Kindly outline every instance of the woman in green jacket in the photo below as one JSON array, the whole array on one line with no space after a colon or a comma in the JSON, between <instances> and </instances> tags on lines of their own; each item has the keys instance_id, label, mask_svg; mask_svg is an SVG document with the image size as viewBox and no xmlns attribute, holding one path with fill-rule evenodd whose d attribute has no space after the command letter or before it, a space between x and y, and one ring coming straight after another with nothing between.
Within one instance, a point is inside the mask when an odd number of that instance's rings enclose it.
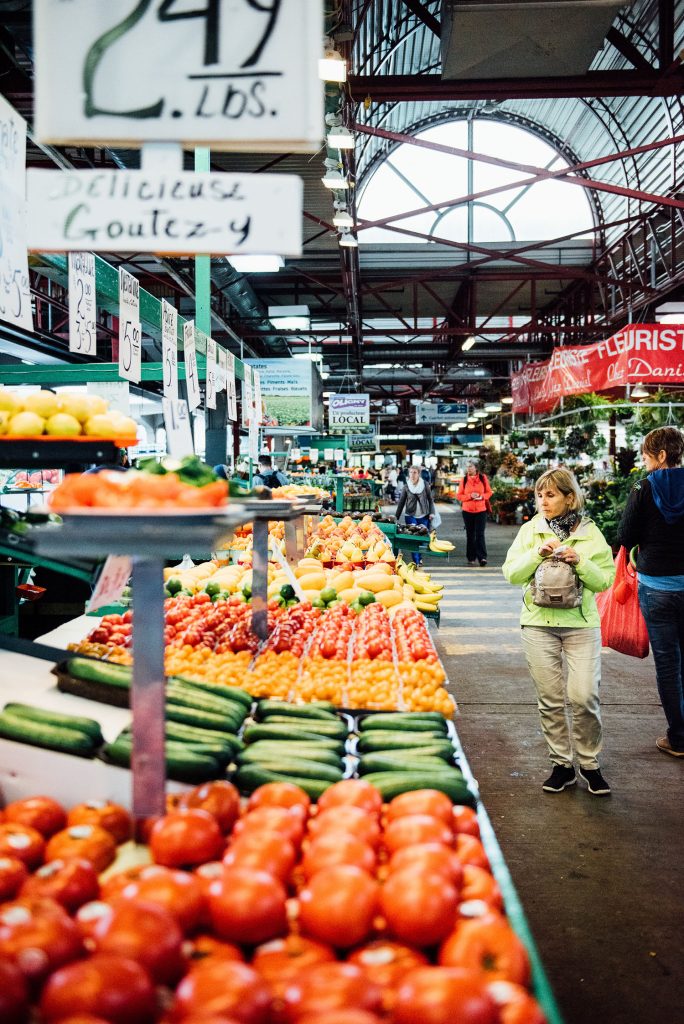
<instances>
[{"instance_id":1,"label":"woman in green jacket","mask_svg":"<svg viewBox=\"0 0 684 1024\"><path fill-rule=\"evenodd\" d=\"M522 527L508 552L502 572L509 583L523 585L523 605L521 615L522 643L529 670L536 688L542 732L546 740L553 771L542 787L545 792L558 793L576 783L573 755L577 758L580 775L593 795L610 795L610 788L599 770L598 756L602 743L599 691L601 671L601 639L600 622L594 594L610 587L614 576L613 556L610 548L596 525L582 514L584 499L576 478L568 469L560 468L543 473L534 488L539 513ZM549 559L572 566L582 586L581 602L575 607L547 607L534 603L534 577L539 566ZM566 687L571 719L570 727L566 714ZM567 685L563 679L563 659L567 667Z\"/></svg>"}]
</instances>

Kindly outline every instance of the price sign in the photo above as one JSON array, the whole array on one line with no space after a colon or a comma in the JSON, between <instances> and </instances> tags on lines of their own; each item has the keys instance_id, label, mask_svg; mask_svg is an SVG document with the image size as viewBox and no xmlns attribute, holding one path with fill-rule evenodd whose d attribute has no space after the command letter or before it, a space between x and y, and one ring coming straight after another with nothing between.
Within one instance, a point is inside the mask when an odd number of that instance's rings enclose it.
<instances>
[{"instance_id":1,"label":"price sign","mask_svg":"<svg viewBox=\"0 0 684 1024\"><path fill-rule=\"evenodd\" d=\"M202 3L185 0L143 0L114 3L108 0L39 0L34 5L36 133L41 141L135 146L148 141L177 141L219 149L255 151L314 151L320 144L323 115L323 84L316 73L324 35L323 0L206 0Z\"/></svg>"},{"instance_id":2,"label":"price sign","mask_svg":"<svg viewBox=\"0 0 684 1024\"><path fill-rule=\"evenodd\" d=\"M195 328L194 321L186 321L184 325L184 353L185 369L188 398L188 405L191 412L201 404L201 395L198 374L196 355Z\"/></svg>"},{"instance_id":3,"label":"price sign","mask_svg":"<svg viewBox=\"0 0 684 1024\"><path fill-rule=\"evenodd\" d=\"M105 606L115 604L119 601L131 575L132 565L130 557L126 556L115 556L109 555L105 562L92 595L86 608L89 612Z\"/></svg>"},{"instance_id":4,"label":"price sign","mask_svg":"<svg viewBox=\"0 0 684 1024\"><path fill-rule=\"evenodd\" d=\"M206 407L209 409L216 409L216 375L217 371L216 356L216 342L212 339L208 337L206 345Z\"/></svg>"},{"instance_id":5,"label":"price sign","mask_svg":"<svg viewBox=\"0 0 684 1024\"><path fill-rule=\"evenodd\" d=\"M162 332L163 395L167 398L174 400L178 400L178 380L177 361L178 357L177 340L177 309L166 301L162 299L161 308Z\"/></svg>"},{"instance_id":6,"label":"price sign","mask_svg":"<svg viewBox=\"0 0 684 1024\"><path fill-rule=\"evenodd\" d=\"M68 267L69 325L69 350L88 356L96 356L96 309L95 258L92 252L75 252L69 254Z\"/></svg>"},{"instance_id":7,"label":"price sign","mask_svg":"<svg viewBox=\"0 0 684 1024\"><path fill-rule=\"evenodd\" d=\"M26 139L26 122L0 94L0 319L33 332L33 321L29 283L26 236L25 165Z\"/></svg>"},{"instance_id":8,"label":"price sign","mask_svg":"<svg viewBox=\"0 0 684 1024\"><path fill-rule=\"evenodd\" d=\"M259 371L253 369L252 374L252 387L254 412L255 420L259 424L263 421L263 411Z\"/></svg>"},{"instance_id":9,"label":"price sign","mask_svg":"<svg viewBox=\"0 0 684 1024\"><path fill-rule=\"evenodd\" d=\"M172 458L179 459L194 453L194 446L188 405L186 401L163 398L162 404L165 428L167 439L167 452Z\"/></svg>"},{"instance_id":10,"label":"price sign","mask_svg":"<svg viewBox=\"0 0 684 1024\"><path fill-rule=\"evenodd\" d=\"M238 418L237 407L236 380L235 379L235 358L232 352L226 352L227 367L226 374L226 384L229 420L236 423Z\"/></svg>"},{"instance_id":11,"label":"price sign","mask_svg":"<svg viewBox=\"0 0 684 1024\"><path fill-rule=\"evenodd\" d=\"M124 378L134 383L139 383L141 378L141 328L139 312L139 281L120 266L119 271L119 375Z\"/></svg>"},{"instance_id":12,"label":"price sign","mask_svg":"<svg viewBox=\"0 0 684 1024\"><path fill-rule=\"evenodd\" d=\"M255 463L258 461L259 453L259 426L254 417L250 422L249 426L248 443L248 454L250 459Z\"/></svg>"},{"instance_id":13,"label":"price sign","mask_svg":"<svg viewBox=\"0 0 684 1024\"><path fill-rule=\"evenodd\" d=\"M218 345L217 352L217 364L216 387L217 393L226 390L227 362L227 352Z\"/></svg>"},{"instance_id":14,"label":"price sign","mask_svg":"<svg viewBox=\"0 0 684 1024\"><path fill-rule=\"evenodd\" d=\"M252 369L250 365L243 361L243 371L244 375L242 389L242 426L247 429L254 419L253 414L252 373Z\"/></svg>"}]
</instances>

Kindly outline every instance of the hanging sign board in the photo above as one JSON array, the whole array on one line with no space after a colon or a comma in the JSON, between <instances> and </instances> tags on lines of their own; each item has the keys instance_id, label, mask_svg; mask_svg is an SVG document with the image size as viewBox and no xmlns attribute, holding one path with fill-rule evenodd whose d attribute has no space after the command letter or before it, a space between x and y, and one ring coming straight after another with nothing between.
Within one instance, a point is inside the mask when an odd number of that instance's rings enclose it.
<instances>
[{"instance_id":1,"label":"hanging sign board","mask_svg":"<svg viewBox=\"0 0 684 1024\"><path fill-rule=\"evenodd\" d=\"M96 356L96 299L95 258L92 252L74 252L69 254L68 267L69 335L69 350L83 355Z\"/></svg>"},{"instance_id":2,"label":"hanging sign board","mask_svg":"<svg viewBox=\"0 0 684 1024\"><path fill-rule=\"evenodd\" d=\"M0 320L14 324L29 331L33 331L33 322L28 270L26 231L25 166L26 160L26 122L0 94Z\"/></svg>"},{"instance_id":3,"label":"hanging sign board","mask_svg":"<svg viewBox=\"0 0 684 1024\"><path fill-rule=\"evenodd\" d=\"M229 419L233 422L237 422L238 417L237 408L236 379L235 381L235 358L233 353L226 351L227 368L226 371L226 385Z\"/></svg>"},{"instance_id":4,"label":"hanging sign board","mask_svg":"<svg viewBox=\"0 0 684 1024\"><path fill-rule=\"evenodd\" d=\"M216 390L218 394L226 389L227 363L227 356L226 351L219 346L217 346L217 360L216 383Z\"/></svg>"},{"instance_id":5,"label":"hanging sign board","mask_svg":"<svg viewBox=\"0 0 684 1024\"><path fill-rule=\"evenodd\" d=\"M119 601L131 575L132 569L132 564L130 556L109 555L105 562L92 595L87 604L87 612L91 612L99 608L115 604Z\"/></svg>"},{"instance_id":6,"label":"hanging sign board","mask_svg":"<svg viewBox=\"0 0 684 1024\"><path fill-rule=\"evenodd\" d=\"M164 397L174 400L178 400L178 375L177 362L178 358L177 335L177 309L166 301L162 299L161 308L162 334L163 393Z\"/></svg>"},{"instance_id":7,"label":"hanging sign board","mask_svg":"<svg viewBox=\"0 0 684 1024\"><path fill-rule=\"evenodd\" d=\"M265 427L316 426L318 377L314 364L307 361L287 358L265 360L251 359L246 361L256 377L258 372L260 396L258 406Z\"/></svg>"},{"instance_id":8,"label":"hanging sign board","mask_svg":"<svg viewBox=\"0 0 684 1024\"><path fill-rule=\"evenodd\" d=\"M184 400L175 400L163 397L162 404L165 428L167 439L167 452L173 459L181 459L186 456L194 453L194 446L188 406Z\"/></svg>"},{"instance_id":9,"label":"hanging sign board","mask_svg":"<svg viewBox=\"0 0 684 1024\"><path fill-rule=\"evenodd\" d=\"M251 253L301 255L303 184L298 175L254 175L109 169L74 171L30 169L27 174L28 246L33 251L64 251L88 249L109 252L150 252L172 254L193 254L200 252L215 255Z\"/></svg>"},{"instance_id":10,"label":"hanging sign board","mask_svg":"<svg viewBox=\"0 0 684 1024\"><path fill-rule=\"evenodd\" d=\"M343 432L361 426L368 426L370 422L370 399L368 394L334 394L329 397L328 416L330 430Z\"/></svg>"},{"instance_id":11,"label":"hanging sign board","mask_svg":"<svg viewBox=\"0 0 684 1024\"><path fill-rule=\"evenodd\" d=\"M206 347L206 407L209 409L216 409L216 347L216 343L212 338L207 338Z\"/></svg>"},{"instance_id":12,"label":"hanging sign board","mask_svg":"<svg viewBox=\"0 0 684 1024\"><path fill-rule=\"evenodd\" d=\"M119 375L124 378L134 383L139 383L141 378L141 328L139 310L139 280L120 267L119 272Z\"/></svg>"},{"instance_id":13,"label":"hanging sign board","mask_svg":"<svg viewBox=\"0 0 684 1024\"><path fill-rule=\"evenodd\" d=\"M184 325L184 351L185 373L188 397L188 407L191 412L201 404L201 394L198 376L196 353L195 328L194 321L186 321Z\"/></svg>"},{"instance_id":14,"label":"hanging sign board","mask_svg":"<svg viewBox=\"0 0 684 1024\"><path fill-rule=\"evenodd\" d=\"M324 35L323 0L206 0L205 4L171 0L35 0L34 15L36 133L41 142L137 146L148 141L180 141L190 146L211 145L212 149L277 152L314 151L320 145L323 116L323 84L316 73Z\"/></svg>"},{"instance_id":15,"label":"hanging sign board","mask_svg":"<svg viewBox=\"0 0 684 1024\"><path fill-rule=\"evenodd\" d=\"M435 403L425 402L416 406L416 424L431 423L444 423L453 422L468 416L468 407L467 403Z\"/></svg>"}]
</instances>

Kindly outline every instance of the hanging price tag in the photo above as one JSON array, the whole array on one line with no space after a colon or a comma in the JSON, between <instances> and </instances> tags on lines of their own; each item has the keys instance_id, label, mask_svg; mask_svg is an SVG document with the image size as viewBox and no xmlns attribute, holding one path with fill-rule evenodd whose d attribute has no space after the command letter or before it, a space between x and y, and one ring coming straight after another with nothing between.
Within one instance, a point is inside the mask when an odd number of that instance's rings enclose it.
<instances>
[{"instance_id":1,"label":"hanging price tag","mask_svg":"<svg viewBox=\"0 0 684 1024\"><path fill-rule=\"evenodd\" d=\"M95 291L95 261L94 254L89 252L75 252L69 254L68 261L69 336L69 350L83 355L96 356L96 314Z\"/></svg>"},{"instance_id":2,"label":"hanging price tag","mask_svg":"<svg viewBox=\"0 0 684 1024\"><path fill-rule=\"evenodd\" d=\"M130 556L115 556L109 555L106 560L92 595L87 606L87 611L92 611L105 606L114 604L119 601L131 575L132 568Z\"/></svg>"},{"instance_id":3,"label":"hanging price tag","mask_svg":"<svg viewBox=\"0 0 684 1024\"><path fill-rule=\"evenodd\" d=\"M178 382L177 361L178 357L177 344L177 309L166 301L162 300L161 308L162 332L163 395L172 400L178 400Z\"/></svg>"},{"instance_id":4,"label":"hanging price tag","mask_svg":"<svg viewBox=\"0 0 684 1024\"><path fill-rule=\"evenodd\" d=\"M227 352L219 346L217 348L217 362L216 385L216 389L217 393L226 390L227 364Z\"/></svg>"},{"instance_id":5,"label":"hanging price tag","mask_svg":"<svg viewBox=\"0 0 684 1024\"><path fill-rule=\"evenodd\" d=\"M253 368L252 373L252 391L254 415L257 424L261 424L263 419L263 412L260 379L260 372Z\"/></svg>"},{"instance_id":6,"label":"hanging price tag","mask_svg":"<svg viewBox=\"0 0 684 1024\"><path fill-rule=\"evenodd\" d=\"M217 369L216 358L216 342L212 339L208 337L206 345L206 407L209 409L216 409L216 373Z\"/></svg>"},{"instance_id":7,"label":"hanging price tag","mask_svg":"<svg viewBox=\"0 0 684 1024\"><path fill-rule=\"evenodd\" d=\"M235 358L232 352L226 352L227 365L226 374L226 384L229 419L233 422L237 422L238 417L235 372Z\"/></svg>"},{"instance_id":8,"label":"hanging price tag","mask_svg":"<svg viewBox=\"0 0 684 1024\"><path fill-rule=\"evenodd\" d=\"M173 459L181 459L186 456L194 453L194 446L188 406L184 400L174 400L167 398L162 398L162 404L165 428L167 439L167 452Z\"/></svg>"},{"instance_id":9,"label":"hanging price tag","mask_svg":"<svg viewBox=\"0 0 684 1024\"><path fill-rule=\"evenodd\" d=\"M259 453L259 426L254 417L249 424L248 449L249 458L255 463L258 461Z\"/></svg>"},{"instance_id":10,"label":"hanging price tag","mask_svg":"<svg viewBox=\"0 0 684 1024\"><path fill-rule=\"evenodd\" d=\"M122 268L119 268L119 375L124 378L134 383L139 383L141 378L141 328L139 312L139 281Z\"/></svg>"},{"instance_id":11,"label":"hanging price tag","mask_svg":"<svg viewBox=\"0 0 684 1024\"><path fill-rule=\"evenodd\" d=\"M26 147L26 121L0 96L0 320L12 323L33 332L33 321L28 268L26 235L27 206L25 201Z\"/></svg>"},{"instance_id":12,"label":"hanging price tag","mask_svg":"<svg viewBox=\"0 0 684 1024\"><path fill-rule=\"evenodd\" d=\"M243 361L243 370L244 376L242 390L242 426L247 429L254 418L252 384L252 369L250 365Z\"/></svg>"},{"instance_id":13,"label":"hanging price tag","mask_svg":"<svg viewBox=\"0 0 684 1024\"><path fill-rule=\"evenodd\" d=\"M186 381L188 394L188 407L191 412L201 404L201 397L196 358L195 327L194 321L187 321L184 325L184 354Z\"/></svg>"}]
</instances>

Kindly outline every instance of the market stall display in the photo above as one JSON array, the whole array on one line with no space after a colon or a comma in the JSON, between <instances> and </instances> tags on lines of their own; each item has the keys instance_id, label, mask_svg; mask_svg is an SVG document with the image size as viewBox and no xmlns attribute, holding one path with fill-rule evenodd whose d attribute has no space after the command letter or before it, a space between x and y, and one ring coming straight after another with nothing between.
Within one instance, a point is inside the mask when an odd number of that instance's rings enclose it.
<instances>
[{"instance_id":1,"label":"market stall display","mask_svg":"<svg viewBox=\"0 0 684 1024\"><path fill-rule=\"evenodd\" d=\"M123 446L136 443L137 426L134 420L115 410L109 410L107 401L101 396L43 390L33 391L26 393L9 389L2 386L0 390L0 439L10 443L18 438L38 438L73 439L83 437L94 439L114 439Z\"/></svg>"}]
</instances>

